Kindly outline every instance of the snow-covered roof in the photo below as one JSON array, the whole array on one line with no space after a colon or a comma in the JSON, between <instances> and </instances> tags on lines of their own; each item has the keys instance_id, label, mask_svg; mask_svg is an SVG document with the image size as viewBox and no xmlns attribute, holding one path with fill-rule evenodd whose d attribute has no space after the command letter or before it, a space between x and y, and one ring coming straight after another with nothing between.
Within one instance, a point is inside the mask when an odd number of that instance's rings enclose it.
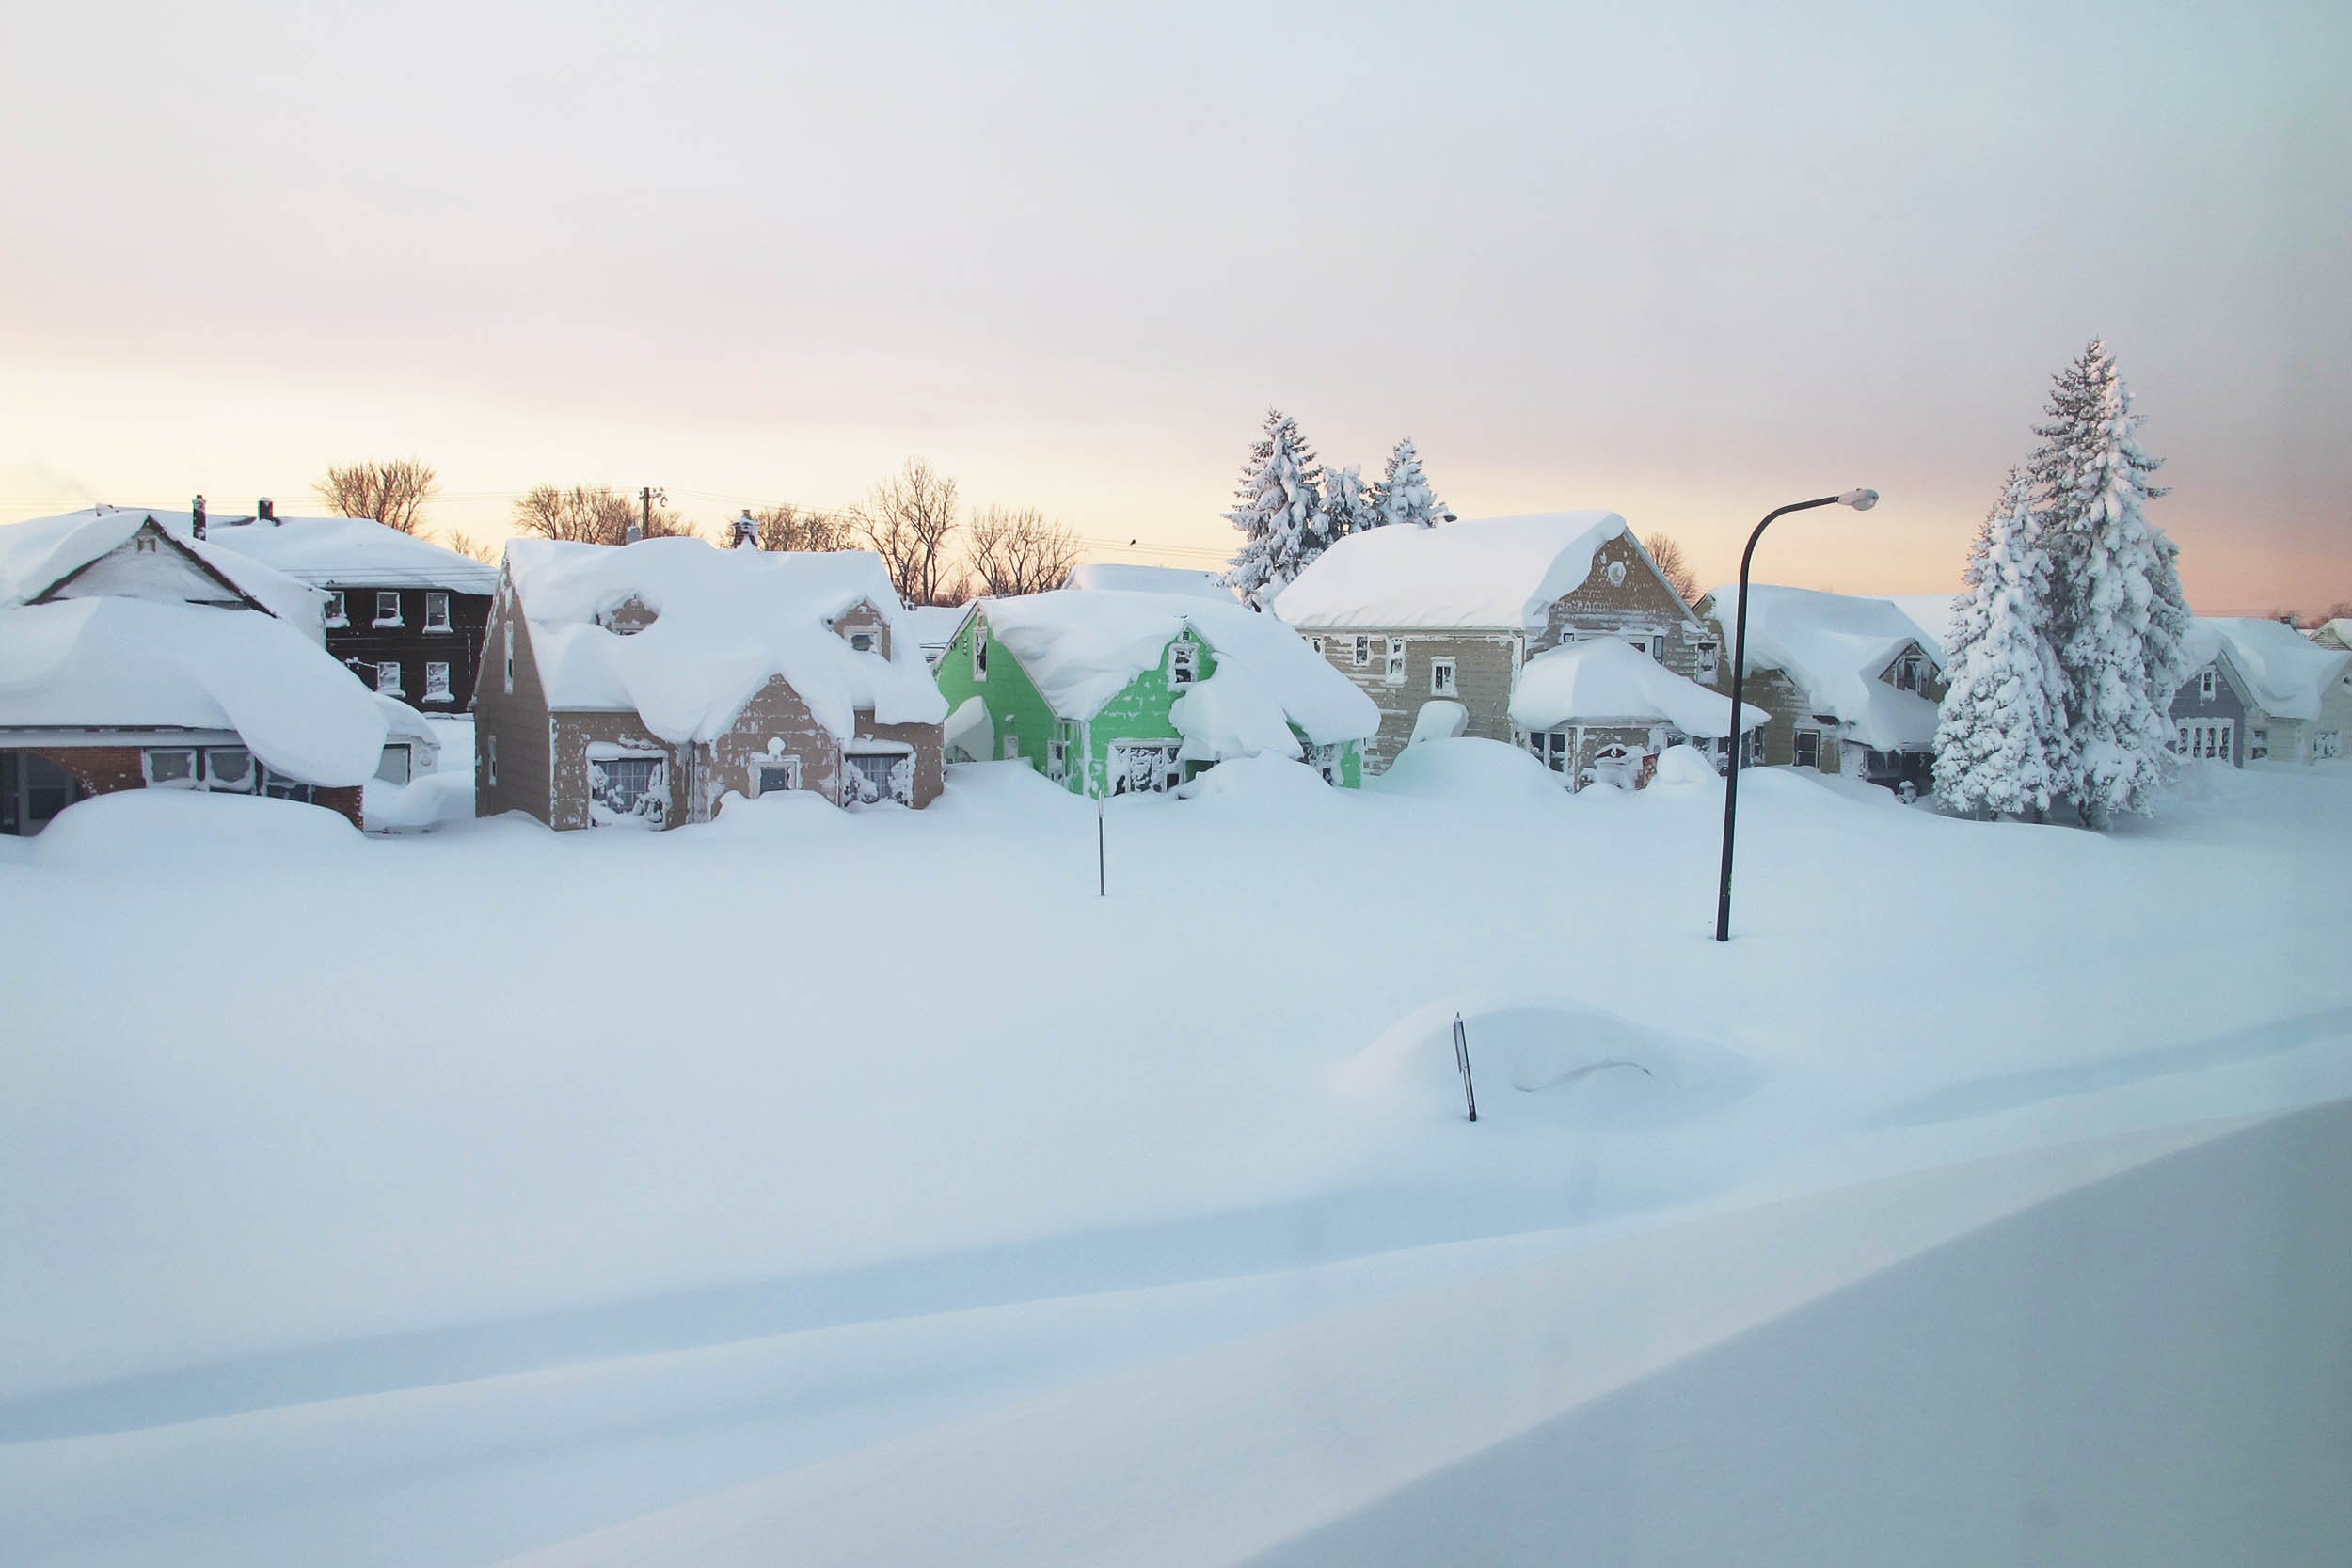
<instances>
[{"instance_id":1,"label":"snow-covered roof","mask_svg":"<svg viewBox=\"0 0 2352 1568\"><path fill-rule=\"evenodd\" d=\"M1236 597L1215 572L1156 565L1089 562L1073 566L1062 587L1073 590L1160 593L1231 601Z\"/></svg>"},{"instance_id":2,"label":"snow-covered roof","mask_svg":"<svg viewBox=\"0 0 2352 1568\"><path fill-rule=\"evenodd\" d=\"M1275 598L1274 610L1291 625L1309 630L1360 627L1533 630L1542 626L1549 606L1586 581L1600 546L1629 531L1625 518L1611 511L1578 511L1456 522L1427 528L1398 526L1375 529L1342 539L1316 560Z\"/></svg>"},{"instance_id":3,"label":"snow-covered roof","mask_svg":"<svg viewBox=\"0 0 2352 1568\"><path fill-rule=\"evenodd\" d=\"M373 774L388 729L378 700L310 636L275 617L249 610L123 597L86 597L34 604L0 604L0 728L163 728L235 732L267 768L316 785L357 785Z\"/></svg>"},{"instance_id":4,"label":"snow-covered roof","mask_svg":"<svg viewBox=\"0 0 2352 1568\"><path fill-rule=\"evenodd\" d=\"M1953 619L1954 594L1904 594L1884 596L1911 620L1924 649L1942 666L1947 662L1944 644Z\"/></svg>"},{"instance_id":5,"label":"snow-covered roof","mask_svg":"<svg viewBox=\"0 0 2352 1568\"><path fill-rule=\"evenodd\" d=\"M1298 755L1293 723L1317 746L1364 739L1378 732L1379 715L1374 703L1276 616L1255 612L1233 599L1132 592L1064 590L981 602L990 635L1013 654L1058 718L1089 720L1144 671L1159 664L1168 644L1187 625L1214 655L1216 673L1184 691L1170 706L1171 720L1186 738L1185 755L1202 760L1263 752Z\"/></svg>"},{"instance_id":6,"label":"snow-covered roof","mask_svg":"<svg viewBox=\"0 0 2352 1568\"><path fill-rule=\"evenodd\" d=\"M2234 665L2251 686L2257 702L2265 712L2281 719L2309 720L2318 717L2322 699L2328 688L2352 669L2352 652L2317 647L2297 630L2280 622L2262 618L2196 617L2188 642L2190 656L2200 666L2210 655L2198 652L2203 644L2200 633L2218 638L2228 645Z\"/></svg>"},{"instance_id":7,"label":"snow-covered roof","mask_svg":"<svg viewBox=\"0 0 2352 1568\"><path fill-rule=\"evenodd\" d=\"M969 605L945 606L927 606L914 607L905 611L918 645L928 657L934 656L950 642L969 612Z\"/></svg>"},{"instance_id":8,"label":"snow-covered roof","mask_svg":"<svg viewBox=\"0 0 2352 1568\"><path fill-rule=\"evenodd\" d=\"M426 540L367 519L330 517L245 518L215 516L208 518L208 543L246 556L306 583L327 588L383 587L426 587L485 595L495 592L498 569ZM184 509L174 513L153 513L178 538L188 539L192 525Z\"/></svg>"},{"instance_id":9,"label":"snow-covered roof","mask_svg":"<svg viewBox=\"0 0 2352 1568\"><path fill-rule=\"evenodd\" d=\"M437 748L439 739L421 711L397 698L378 693L375 699L386 722L388 739L426 743Z\"/></svg>"},{"instance_id":10,"label":"snow-covered roof","mask_svg":"<svg viewBox=\"0 0 2352 1568\"><path fill-rule=\"evenodd\" d=\"M2338 617L2328 620L2309 633L2313 639L2326 638L2333 647L2341 649L2352 649L2352 618Z\"/></svg>"},{"instance_id":11,"label":"snow-covered roof","mask_svg":"<svg viewBox=\"0 0 2352 1568\"><path fill-rule=\"evenodd\" d=\"M183 515L176 531L167 514L101 506L82 511L0 527L0 603L26 603L72 573L122 546L151 520L214 574L278 617L316 638L324 619L326 600L324 594L248 556L188 537Z\"/></svg>"},{"instance_id":12,"label":"snow-covered roof","mask_svg":"<svg viewBox=\"0 0 2352 1568\"><path fill-rule=\"evenodd\" d=\"M1937 722L1937 705L1918 693L1901 690L1877 677L1904 647L1916 642L1940 666L1940 652L1907 611L1889 599L1768 585L1750 586L1746 638L1748 673L1782 670L1803 689L1814 711L1838 720L1864 746L1883 750L1932 743ZM1737 585L1725 585L1708 595L1727 637L1731 636Z\"/></svg>"},{"instance_id":13,"label":"snow-covered roof","mask_svg":"<svg viewBox=\"0 0 2352 1568\"><path fill-rule=\"evenodd\" d=\"M1509 709L1513 723L1525 730L1549 729L1565 723L1619 721L1669 723L1687 735L1721 739L1728 736L1732 711L1729 697L1676 673L1619 638L1605 637L1583 640L1541 652L1522 666ZM1742 704L1742 730L1764 722L1770 715L1751 704Z\"/></svg>"},{"instance_id":14,"label":"snow-covered roof","mask_svg":"<svg viewBox=\"0 0 2352 1568\"><path fill-rule=\"evenodd\" d=\"M947 711L880 558L866 550L825 553L716 549L695 537L668 537L614 546L530 539L509 543L506 557L551 709L636 712L653 733L673 743L713 738L772 676L783 675L828 732L844 740L853 736L857 711L870 711L878 723L937 723ZM870 602L892 626L890 657L854 649L831 623L861 601ZM649 626L626 636L604 628L598 618L634 598L658 616Z\"/></svg>"}]
</instances>

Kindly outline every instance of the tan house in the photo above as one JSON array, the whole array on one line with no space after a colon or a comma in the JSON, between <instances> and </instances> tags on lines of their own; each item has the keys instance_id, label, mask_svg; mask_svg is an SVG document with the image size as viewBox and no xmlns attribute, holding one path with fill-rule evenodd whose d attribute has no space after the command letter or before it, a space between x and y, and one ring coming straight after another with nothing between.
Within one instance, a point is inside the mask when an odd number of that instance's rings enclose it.
<instances>
[{"instance_id":1,"label":"tan house","mask_svg":"<svg viewBox=\"0 0 2352 1568\"><path fill-rule=\"evenodd\" d=\"M100 509L0 528L0 834L31 836L77 800L123 790L153 789L283 799L317 804L361 822L363 785L385 757L387 724L377 698L355 682L324 647L322 594L137 510Z\"/></svg>"},{"instance_id":2,"label":"tan house","mask_svg":"<svg viewBox=\"0 0 2352 1568\"><path fill-rule=\"evenodd\" d=\"M556 828L672 827L711 819L723 798L803 790L838 804L928 805L942 787L941 697L880 559L869 552L808 553L716 549L695 538L663 538L613 546L519 539L509 546L489 617L483 673L476 689L477 813L524 812Z\"/></svg>"},{"instance_id":3,"label":"tan house","mask_svg":"<svg viewBox=\"0 0 2352 1568\"><path fill-rule=\"evenodd\" d=\"M1574 787L1601 766L1637 778L1662 747L1686 738L1664 711L1730 713L1721 695L1705 689L1720 664L1720 641L1668 585L1622 516L1607 511L1583 511L1373 530L1343 539L1278 594L1272 608L1378 705L1382 723L1364 758L1367 773L1384 769L1416 736L1460 734L1524 745ZM1661 698L1660 682L1641 682L1637 712L1599 711L1626 705L1638 689L1617 671L1573 673L1581 660L1562 662L1542 704L1514 705L1537 657L1597 639L1629 645L1690 691Z\"/></svg>"},{"instance_id":4,"label":"tan house","mask_svg":"<svg viewBox=\"0 0 2352 1568\"><path fill-rule=\"evenodd\" d=\"M1801 768L1858 778L1897 791L1908 784L1921 795L1930 790L1939 707L1947 689L1939 649L1905 606L1889 599L1752 583L1749 593L1744 699L1768 712L1750 756L1761 765ZM1725 586L1704 596L1697 607L1727 648L1733 644L1737 586ZM1727 692L1732 681L1726 657L1714 683Z\"/></svg>"}]
</instances>

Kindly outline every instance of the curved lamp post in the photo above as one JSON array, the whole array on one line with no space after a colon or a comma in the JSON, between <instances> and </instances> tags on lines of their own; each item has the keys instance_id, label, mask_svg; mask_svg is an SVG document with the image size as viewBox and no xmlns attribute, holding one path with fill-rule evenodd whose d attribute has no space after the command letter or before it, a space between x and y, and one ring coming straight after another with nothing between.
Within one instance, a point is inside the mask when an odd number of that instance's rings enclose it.
<instances>
[{"instance_id":1,"label":"curved lamp post","mask_svg":"<svg viewBox=\"0 0 2352 1568\"><path fill-rule=\"evenodd\" d=\"M1745 665L1744 651L1751 559L1765 529L1783 515L1835 504L1850 506L1860 512L1869 510L1880 499L1875 489L1858 488L1844 493L1783 506L1768 514L1751 533L1741 558L1737 597L1730 742L1721 853L1721 867L1715 941L1728 942L1738 783L1745 739L1741 722Z\"/></svg>"}]
</instances>

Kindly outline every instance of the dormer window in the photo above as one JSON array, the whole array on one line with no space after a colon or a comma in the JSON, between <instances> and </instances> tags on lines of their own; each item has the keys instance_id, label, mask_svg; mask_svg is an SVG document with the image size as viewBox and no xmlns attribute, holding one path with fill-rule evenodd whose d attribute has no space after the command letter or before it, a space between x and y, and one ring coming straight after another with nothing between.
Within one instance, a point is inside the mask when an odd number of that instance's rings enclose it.
<instances>
[{"instance_id":1,"label":"dormer window","mask_svg":"<svg viewBox=\"0 0 2352 1568\"><path fill-rule=\"evenodd\" d=\"M1187 687L1198 680L1199 646L1187 638L1180 637L1170 644L1168 655L1168 680L1171 688Z\"/></svg>"},{"instance_id":2,"label":"dormer window","mask_svg":"<svg viewBox=\"0 0 2352 1568\"><path fill-rule=\"evenodd\" d=\"M640 598L633 596L604 611L598 617L598 625L604 629L617 636L634 635L651 626L658 618L658 614Z\"/></svg>"},{"instance_id":3,"label":"dormer window","mask_svg":"<svg viewBox=\"0 0 2352 1568\"><path fill-rule=\"evenodd\" d=\"M1924 660L1918 654L1906 654L1899 661L1896 668L1896 685L1899 689L1915 692L1920 690L1924 668Z\"/></svg>"},{"instance_id":4,"label":"dormer window","mask_svg":"<svg viewBox=\"0 0 2352 1568\"><path fill-rule=\"evenodd\" d=\"M849 641L853 650L863 653L876 652L876 640L873 632L863 630L854 630L850 633Z\"/></svg>"}]
</instances>

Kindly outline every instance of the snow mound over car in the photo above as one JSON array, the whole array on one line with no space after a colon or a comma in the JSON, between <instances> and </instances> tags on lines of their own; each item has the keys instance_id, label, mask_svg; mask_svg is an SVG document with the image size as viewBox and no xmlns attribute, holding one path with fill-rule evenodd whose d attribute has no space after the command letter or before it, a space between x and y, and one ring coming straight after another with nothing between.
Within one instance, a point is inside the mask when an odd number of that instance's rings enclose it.
<instances>
[{"instance_id":1,"label":"snow mound over car","mask_svg":"<svg viewBox=\"0 0 2352 1568\"><path fill-rule=\"evenodd\" d=\"M131 866L219 859L239 863L256 851L331 852L363 846L359 835L345 816L326 808L278 799L167 789L123 790L77 802L56 817L34 842L34 862L48 866Z\"/></svg>"},{"instance_id":2,"label":"snow mound over car","mask_svg":"<svg viewBox=\"0 0 2352 1568\"><path fill-rule=\"evenodd\" d=\"M1695 747L1685 744L1668 747L1659 756L1651 784L1651 788L1665 787L1680 788L1719 784L1721 780L1712 761Z\"/></svg>"},{"instance_id":3,"label":"snow mound over car","mask_svg":"<svg viewBox=\"0 0 2352 1568\"><path fill-rule=\"evenodd\" d=\"M1560 783L1534 758L1519 749L1499 741L1466 737L1426 740L1405 749L1382 774L1366 782L1366 789L1400 795L1474 801L1505 801L1565 798Z\"/></svg>"},{"instance_id":4,"label":"snow mound over car","mask_svg":"<svg viewBox=\"0 0 2352 1568\"><path fill-rule=\"evenodd\" d=\"M1219 763L1180 786L1176 792L1182 799L1215 798L1234 800L1319 802L1328 799L1332 790L1317 771L1304 764L1268 752Z\"/></svg>"},{"instance_id":5,"label":"snow mound over car","mask_svg":"<svg viewBox=\"0 0 2352 1568\"><path fill-rule=\"evenodd\" d=\"M1426 1106L1440 1114L1461 1115L1464 1103L1453 1030L1457 1014L1462 1021L1482 1121L1537 1120L1599 1130L1660 1125L1711 1112L1750 1092L1761 1076L1751 1060L1723 1046L1568 1001L1507 1001L1466 1006L1439 1002L1407 1014L1332 1072L1331 1086L1345 1098Z\"/></svg>"}]
</instances>

